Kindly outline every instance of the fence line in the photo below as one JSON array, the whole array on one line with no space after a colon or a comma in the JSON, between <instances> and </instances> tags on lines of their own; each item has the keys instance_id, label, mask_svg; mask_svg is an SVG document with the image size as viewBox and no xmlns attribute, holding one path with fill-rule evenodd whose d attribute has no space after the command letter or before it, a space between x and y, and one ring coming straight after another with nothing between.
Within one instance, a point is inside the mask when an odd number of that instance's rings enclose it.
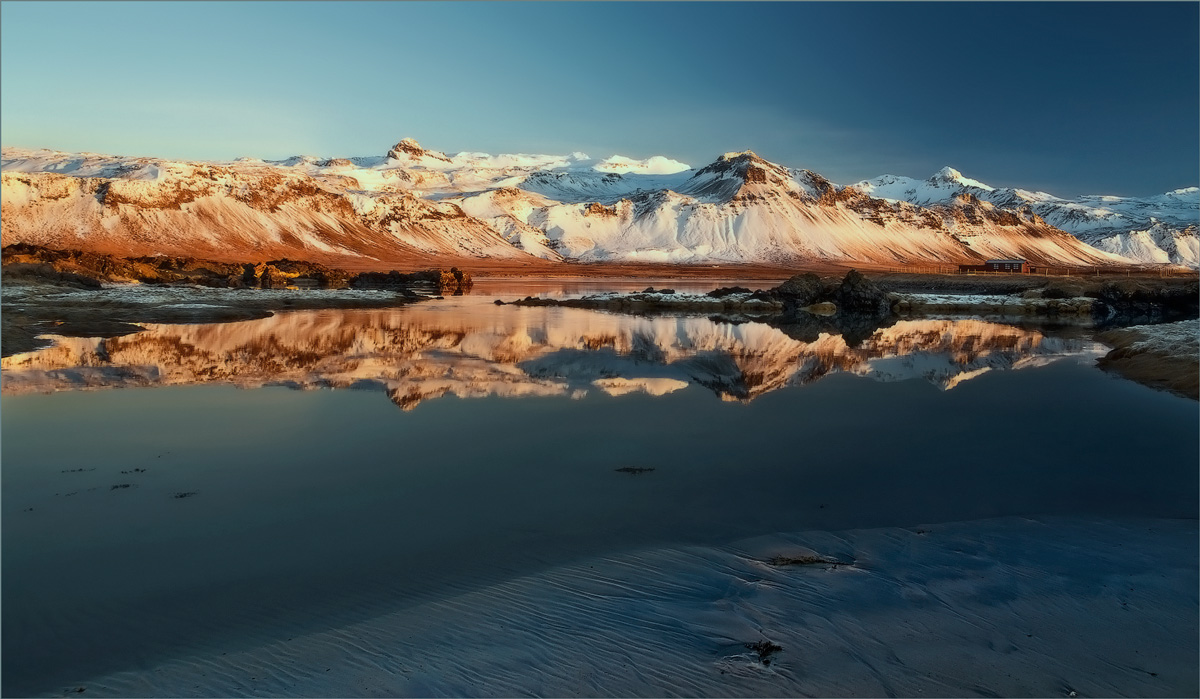
<instances>
[{"instance_id":1,"label":"fence line","mask_svg":"<svg viewBox=\"0 0 1200 699\"><path fill-rule=\"evenodd\" d=\"M982 270L962 270L957 266L933 265L905 265L903 266L886 266L881 269L889 273L966 275L971 276L1004 276L1009 275L1049 277L1053 276L1072 277L1109 277L1116 276L1137 277L1156 276L1160 278L1197 276L1199 271L1176 267L1152 269L1132 267L1048 267L1036 266L1030 271L1021 272Z\"/></svg>"}]
</instances>

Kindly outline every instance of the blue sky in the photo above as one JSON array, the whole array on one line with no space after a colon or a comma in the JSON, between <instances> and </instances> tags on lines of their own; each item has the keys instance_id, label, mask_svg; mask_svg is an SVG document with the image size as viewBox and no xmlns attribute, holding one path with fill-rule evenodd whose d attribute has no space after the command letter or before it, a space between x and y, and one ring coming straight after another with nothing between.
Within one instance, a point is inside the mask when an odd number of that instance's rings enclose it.
<instances>
[{"instance_id":1,"label":"blue sky","mask_svg":"<svg viewBox=\"0 0 1200 699\"><path fill-rule=\"evenodd\" d=\"M885 173L925 177L946 164L996 186L1025 186L1063 195L1087 193L1145 195L1198 184L1200 171L1200 3L783 3L49 2L0 2L0 141L7 145L192 159L279 158L297 154L344 156L380 154L408 135L436 150L563 153L582 149L593 157L666 155L700 167L728 150L752 149L774 162L813 169L843 184Z\"/></svg>"}]
</instances>

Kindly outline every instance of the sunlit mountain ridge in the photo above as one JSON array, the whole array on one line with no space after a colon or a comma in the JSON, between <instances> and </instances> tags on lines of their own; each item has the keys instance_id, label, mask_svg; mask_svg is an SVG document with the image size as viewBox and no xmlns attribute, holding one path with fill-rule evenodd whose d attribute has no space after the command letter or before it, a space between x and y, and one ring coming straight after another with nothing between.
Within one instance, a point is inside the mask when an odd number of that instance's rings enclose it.
<instances>
[{"instance_id":1,"label":"sunlit mountain ridge","mask_svg":"<svg viewBox=\"0 0 1200 699\"><path fill-rule=\"evenodd\" d=\"M718 262L788 264L814 260L879 264L952 263L1019 257L1039 264L1097 266L1146 262L1198 265L1196 230L1200 222L1200 194L1194 186L1151 198L1083 197L1073 201L1019 189L996 189L946 168L924 182L890 175L843 187L810 170L781 166L748 151L727 153L699 169L662 156L639 160L617 156L596 160L580 152L567 155L443 154L405 138L382 156L351 158L294 157L276 162L253 159L208 163L4 147L2 160L3 244L20 242L131 255L179 255L237 260L297 257L361 266L418 263L449 257L476 260L693 263Z\"/></svg>"}]
</instances>

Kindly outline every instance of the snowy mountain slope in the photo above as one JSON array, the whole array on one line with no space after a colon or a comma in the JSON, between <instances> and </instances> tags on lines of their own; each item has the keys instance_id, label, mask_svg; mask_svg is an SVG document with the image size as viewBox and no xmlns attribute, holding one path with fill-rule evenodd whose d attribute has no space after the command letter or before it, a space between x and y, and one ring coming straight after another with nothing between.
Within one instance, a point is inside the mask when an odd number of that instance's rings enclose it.
<instances>
[{"instance_id":1,"label":"snowy mountain slope","mask_svg":"<svg viewBox=\"0 0 1200 699\"><path fill-rule=\"evenodd\" d=\"M557 250L558 244L548 239L544 231L530 224L529 221L534 212L552 203L543 197L519 189L506 187L485 192L479 195L463 199L458 202L464 212L482 221L491 227L512 245L527 253L547 260L563 260L562 255Z\"/></svg>"},{"instance_id":2,"label":"snowy mountain slope","mask_svg":"<svg viewBox=\"0 0 1200 699\"><path fill-rule=\"evenodd\" d=\"M643 193L676 188L690 176L690 171L671 175L647 175L636 173L620 173L578 170L543 170L530 173L518 186L522 189L562 202L575 203L596 203L611 204L621 199Z\"/></svg>"},{"instance_id":3,"label":"snowy mountain slope","mask_svg":"<svg viewBox=\"0 0 1200 699\"><path fill-rule=\"evenodd\" d=\"M1092 195L1066 200L1046 193L1010 188L995 188L964 176L948 166L926 180L887 175L857 183L853 186L871 196L926 206L945 204L967 194L1005 209L1034 212L1049 224L1072 234L1099 249L1146 262L1180 264L1195 267L1200 265L1200 256L1197 251L1196 232L1200 224L1200 188L1189 187L1154 196L1141 198Z\"/></svg>"},{"instance_id":4,"label":"snowy mountain slope","mask_svg":"<svg viewBox=\"0 0 1200 699\"><path fill-rule=\"evenodd\" d=\"M1039 263L1093 265L1126 261L1083 244L1033 216L1001 212L989 203L966 199L944 206L926 208L869 197L854 189L840 187L807 170L791 170L769 162L750 152L728 153L685 179L677 175L668 188L619 194L631 179L580 173L537 173L521 186L542 194L548 203L533 207L526 199L513 205L489 199L514 217L544 231L550 245L566 257L592 261L697 262L710 260L787 262L794 259L853 260L883 264L918 261L952 262L1000 257L1024 257ZM487 194L448 199L471 211L475 197L492 197ZM590 191L604 193L591 199L580 196Z\"/></svg>"},{"instance_id":5,"label":"snowy mountain slope","mask_svg":"<svg viewBox=\"0 0 1200 699\"><path fill-rule=\"evenodd\" d=\"M1078 233L1078 237L1089 245L1111 253L1146 262L1169 263L1184 265L1191 267L1200 267L1200 239L1198 235L1198 226L1194 224L1183 226L1155 221L1144 230L1099 231Z\"/></svg>"},{"instance_id":6,"label":"snowy mountain slope","mask_svg":"<svg viewBox=\"0 0 1200 699\"><path fill-rule=\"evenodd\" d=\"M130 255L154 254L185 255L237 260L292 256L376 259L420 258L435 255L490 257L525 256L490 227L451 204L425 201L403 192L363 196L327 179L320 181L299 172L270 167L236 167L158 163L110 177L79 177L46 172L4 172L0 177L4 244L26 242L61 248L76 248ZM141 176L150 168L158 169L155 179Z\"/></svg>"},{"instance_id":7,"label":"snowy mountain slope","mask_svg":"<svg viewBox=\"0 0 1200 699\"><path fill-rule=\"evenodd\" d=\"M886 175L854 184L856 188L871 196L908 202L922 206L949 203L961 194L968 193L987 200L987 193L995 192L994 188L972 179L964 177L960 172L950 167L945 167L924 181L901 176Z\"/></svg>"},{"instance_id":8,"label":"snowy mountain slope","mask_svg":"<svg viewBox=\"0 0 1200 699\"><path fill-rule=\"evenodd\" d=\"M584 154L534 155L443 154L405 138L381 156L358 158L299 156L274 162L245 158L222 164L3 148L3 240L131 254L171 254L253 259L265 256L323 256L389 261L442 256L547 260L783 263L810 260L892 263L915 262L952 264L995 257L1023 257L1040 264L1096 265L1129 263L1125 251L1141 253L1143 247L1108 240L1093 247L1055 228L1026 205L1012 211L992 201L998 192L948 169L924 184L899 178L843 188L808 170L786 168L747 152L728 153L698 170L661 156L638 160L615 156L596 162ZM1175 199L1164 199L1159 208L1179 207Z\"/></svg>"}]
</instances>

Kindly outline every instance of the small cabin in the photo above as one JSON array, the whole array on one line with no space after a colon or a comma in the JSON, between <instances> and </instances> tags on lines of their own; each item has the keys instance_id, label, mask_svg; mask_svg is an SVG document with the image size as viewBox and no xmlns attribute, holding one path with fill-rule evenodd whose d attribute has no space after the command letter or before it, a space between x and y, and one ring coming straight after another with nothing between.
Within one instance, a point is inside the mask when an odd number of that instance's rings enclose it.
<instances>
[{"instance_id":1,"label":"small cabin","mask_svg":"<svg viewBox=\"0 0 1200 699\"><path fill-rule=\"evenodd\" d=\"M988 260L983 264L965 264L959 265L959 272L990 272L1013 273L1029 273L1031 268L1027 261L1022 259L996 259L992 260Z\"/></svg>"},{"instance_id":2,"label":"small cabin","mask_svg":"<svg viewBox=\"0 0 1200 699\"><path fill-rule=\"evenodd\" d=\"M985 267L986 271L1017 273L1023 273L1028 271L1028 265L1026 260L1020 259L999 259L995 260L986 260Z\"/></svg>"}]
</instances>

